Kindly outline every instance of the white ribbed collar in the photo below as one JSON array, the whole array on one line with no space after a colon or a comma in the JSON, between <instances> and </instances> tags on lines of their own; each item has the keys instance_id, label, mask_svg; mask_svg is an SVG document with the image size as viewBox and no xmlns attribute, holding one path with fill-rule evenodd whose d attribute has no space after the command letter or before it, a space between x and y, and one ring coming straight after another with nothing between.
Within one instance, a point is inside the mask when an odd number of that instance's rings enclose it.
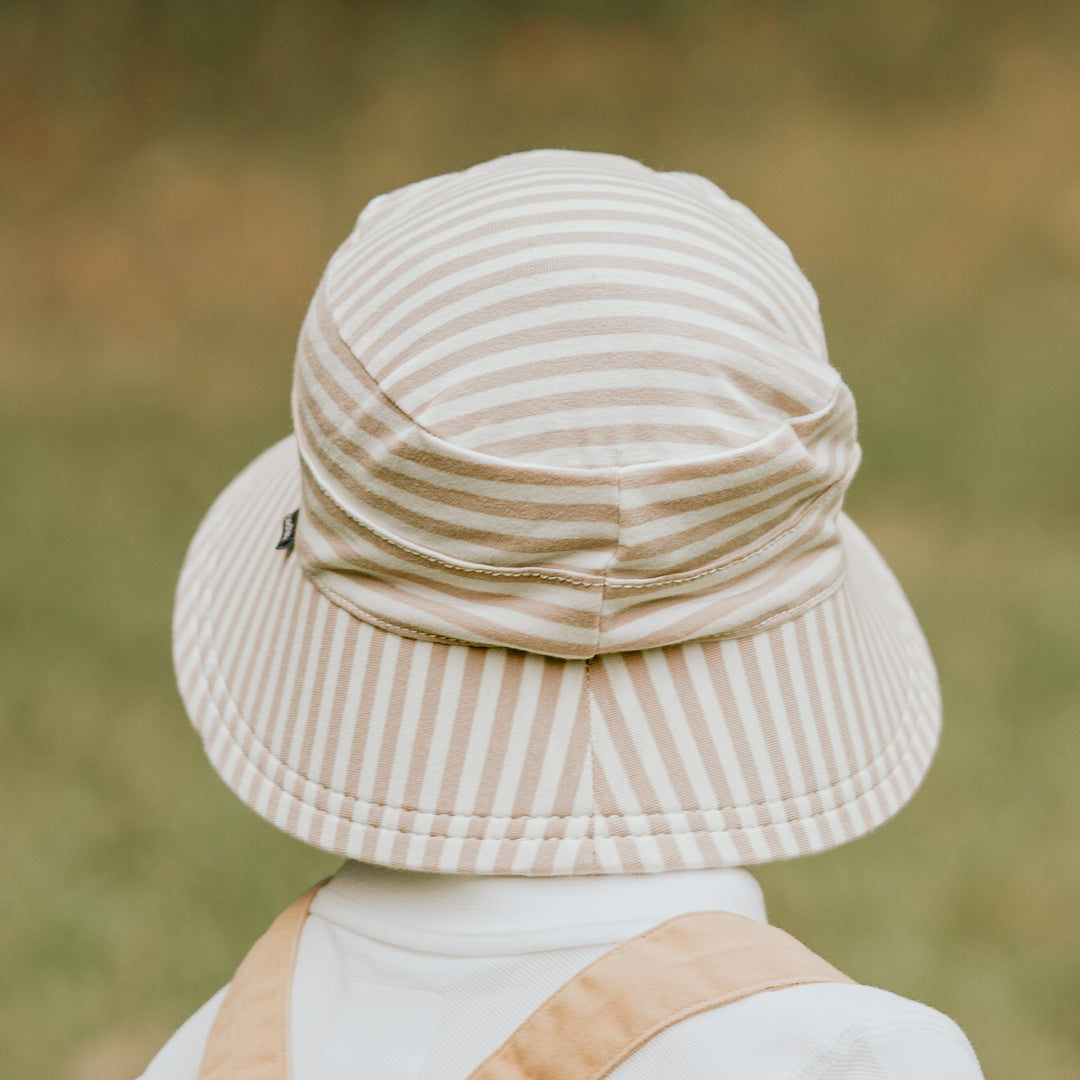
<instances>
[{"instance_id":1,"label":"white ribbed collar","mask_svg":"<svg viewBox=\"0 0 1080 1080\"><path fill-rule=\"evenodd\" d=\"M497 955L620 942L676 915L699 910L726 910L763 922L767 919L759 883L743 869L717 869L647 874L552 877L446 875L397 870L349 861L316 898L311 912L344 928L392 945L434 953L465 955Z\"/></svg>"}]
</instances>

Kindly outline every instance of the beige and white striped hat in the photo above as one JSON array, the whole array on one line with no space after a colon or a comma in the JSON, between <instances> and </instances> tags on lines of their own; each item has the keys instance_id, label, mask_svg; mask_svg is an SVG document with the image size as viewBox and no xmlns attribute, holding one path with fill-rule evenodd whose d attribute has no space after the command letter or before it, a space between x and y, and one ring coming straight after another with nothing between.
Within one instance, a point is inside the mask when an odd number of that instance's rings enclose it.
<instances>
[{"instance_id":1,"label":"beige and white striped hat","mask_svg":"<svg viewBox=\"0 0 1080 1080\"><path fill-rule=\"evenodd\" d=\"M869 542L840 509L859 458L852 397L827 357L815 295L784 245L748 210L698 175L656 172L620 156L535 150L418 183L372 201L328 265L300 334L293 399L295 433L255 460L216 500L192 543L179 584L174 633L180 691L216 769L243 800L278 827L315 846L369 862L428 871L538 875L637 872L749 864L820 851L867 832L895 812L917 788L934 752L941 715L933 660L901 589ZM295 509L295 544L276 546Z\"/></svg>"}]
</instances>

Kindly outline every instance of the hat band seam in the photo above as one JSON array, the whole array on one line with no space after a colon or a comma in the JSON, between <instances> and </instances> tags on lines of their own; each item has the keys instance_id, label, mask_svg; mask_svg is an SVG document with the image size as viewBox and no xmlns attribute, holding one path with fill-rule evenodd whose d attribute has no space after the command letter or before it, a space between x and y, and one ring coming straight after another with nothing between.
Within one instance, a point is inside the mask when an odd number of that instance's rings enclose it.
<instances>
[{"instance_id":1,"label":"hat band seam","mask_svg":"<svg viewBox=\"0 0 1080 1080\"><path fill-rule=\"evenodd\" d=\"M587 662L596 656L667 648L680 645L740 638L798 616L825 602L845 584L847 577L846 569L841 567L834 580L824 587L821 592L799 604L784 608L746 626L717 634L679 639L666 644L639 647L627 646L579 657L558 657L566 662ZM377 616L356 604L316 576L316 572L302 566L302 571L313 586L332 603L361 621L399 636L436 643L474 648L499 648L511 651L528 651L519 646L485 643L421 630Z\"/></svg>"},{"instance_id":2,"label":"hat band seam","mask_svg":"<svg viewBox=\"0 0 1080 1080\"><path fill-rule=\"evenodd\" d=\"M308 466L304 471L324 495L335 506L355 525L411 556L460 573L509 578L559 582L567 585L587 588L616 589L635 589L662 588L693 581L734 568L749 560L760 557L777 545L803 524L819 502L834 494L834 489L839 485L845 486L853 470L849 469L805 504L795 518L779 533L754 550L705 569L652 578L641 583L605 578L590 580L565 574L542 573L528 568L499 570L471 565L419 549L360 519L339 502Z\"/></svg>"},{"instance_id":3,"label":"hat band seam","mask_svg":"<svg viewBox=\"0 0 1080 1080\"><path fill-rule=\"evenodd\" d=\"M367 611L335 590L315 576L315 572L303 567L303 572L314 587L332 603L361 621L399 636L443 644L480 648L503 648L513 651L524 651L511 646L499 646L481 645L467 640L416 629L381 618ZM583 662L587 658L576 658Z\"/></svg>"},{"instance_id":4,"label":"hat band seam","mask_svg":"<svg viewBox=\"0 0 1080 1080\"><path fill-rule=\"evenodd\" d=\"M847 569L842 566L837 572L834 580L823 588L819 593L801 603L784 608L753 623L737 629L713 635L696 638L690 638L676 644L737 639L752 633L768 628L776 623L794 618L823 603L836 593L847 581Z\"/></svg>"}]
</instances>

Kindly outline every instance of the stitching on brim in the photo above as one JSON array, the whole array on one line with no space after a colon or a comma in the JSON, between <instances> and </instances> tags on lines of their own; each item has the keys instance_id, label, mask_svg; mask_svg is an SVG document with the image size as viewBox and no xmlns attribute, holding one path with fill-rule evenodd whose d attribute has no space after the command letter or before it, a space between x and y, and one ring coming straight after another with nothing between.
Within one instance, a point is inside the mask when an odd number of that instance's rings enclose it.
<instances>
[{"instance_id":1,"label":"stitching on brim","mask_svg":"<svg viewBox=\"0 0 1080 1080\"><path fill-rule=\"evenodd\" d=\"M539 844L575 842L589 842L595 845L610 844L616 847L644 839L661 839L680 836L711 835L718 830L688 827L679 830L671 821L661 822L667 827L655 829L651 818L685 816L691 814L718 813L726 816L731 810L659 812L631 817L624 815L557 815L533 820L545 823L578 820L583 818L625 821L648 818L649 831L619 835L485 837L415 832L410 828L399 825L390 826L344 817L332 811L313 806L274 780L246 756L242 763L282 797L318 815L322 815L347 826L394 835L414 836L440 843L452 840L482 843ZM862 805L914 755L910 743L889 769L878 780L849 799L830 808L814 810L791 820L759 822L751 826L738 824L721 830L728 835L746 835L806 824ZM356 805L428 816L433 819L454 818L451 814L391 807L368 803L352 796L341 796ZM476 821L489 823L519 820L523 818L472 815ZM838 841L811 848L812 851L825 850L845 841ZM847 839L854 839L877 826L872 825L866 829L852 833ZM312 781L301 779L301 786L321 786ZM741 809L774 804L746 804L736 809ZM773 854L769 859L776 860L783 856ZM295 771L283 766L292 776ZM881 821L893 815L887 812Z\"/></svg>"}]
</instances>

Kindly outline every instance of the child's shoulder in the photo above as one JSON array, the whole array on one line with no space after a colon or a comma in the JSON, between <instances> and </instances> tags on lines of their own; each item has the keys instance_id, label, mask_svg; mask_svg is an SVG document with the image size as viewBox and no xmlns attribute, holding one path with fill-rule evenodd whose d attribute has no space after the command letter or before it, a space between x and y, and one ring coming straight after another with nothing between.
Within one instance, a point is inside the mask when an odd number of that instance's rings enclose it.
<instances>
[{"instance_id":1,"label":"child's shoulder","mask_svg":"<svg viewBox=\"0 0 1080 1080\"><path fill-rule=\"evenodd\" d=\"M643 1080L677 1076L682 1080L715 1080L729 1076L747 1080L939 1080L983 1080L978 1060L965 1034L956 1023L937 1009L878 988L856 984L820 983L765 992L689 1018L659 1034L610 1074L613 1080Z\"/></svg>"}]
</instances>

